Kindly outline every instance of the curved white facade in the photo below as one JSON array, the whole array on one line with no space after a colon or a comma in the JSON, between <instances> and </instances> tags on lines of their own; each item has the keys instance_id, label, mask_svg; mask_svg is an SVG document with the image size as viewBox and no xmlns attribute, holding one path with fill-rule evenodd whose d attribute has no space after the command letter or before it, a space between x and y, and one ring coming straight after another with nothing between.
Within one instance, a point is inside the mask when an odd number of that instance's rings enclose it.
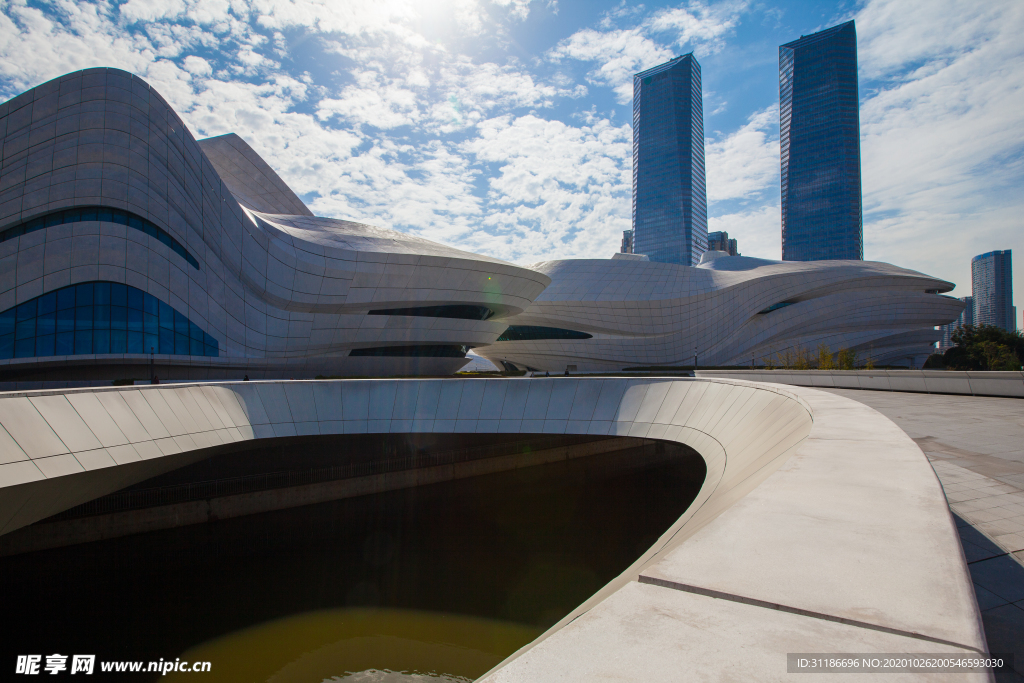
<instances>
[{"instance_id":1,"label":"curved white facade","mask_svg":"<svg viewBox=\"0 0 1024 683\"><path fill-rule=\"evenodd\" d=\"M3 141L0 200L0 379L149 379L151 348L155 372L163 378L311 377L317 375L450 374L465 364L466 349L489 344L507 326L500 318L521 312L550 281L541 273L390 230L314 216L268 165L236 135L197 142L163 98L139 78L115 69L89 69L52 80L0 105L0 135Z\"/></svg>"},{"instance_id":2,"label":"curved white facade","mask_svg":"<svg viewBox=\"0 0 1024 683\"><path fill-rule=\"evenodd\" d=\"M907 362L928 354L939 333L931 328L956 319L964 304L938 293L952 290L955 285L920 273L879 262L845 261L778 262L712 252L696 268L634 259L548 261L530 267L552 278L552 283L524 313L510 320L513 329L498 342L477 352L488 359L543 371L560 372L572 364L579 371L616 371L631 367L693 365L695 354L699 366L762 365L765 358L802 350L815 354L820 343L836 352L843 347L856 351L861 360L871 359L878 364Z\"/></svg>"},{"instance_id":3,"label":"curved white facade","mask_svg":"<svg viewBox=\"0 0 1024 683\"><path fill-rule=\"evenodd\" d=\"M690 365L746 365L789 351L850 348L878 363L904 363L928 355L936 326L954 320L964 304L936 293L951 290L952 284L887 264L855 261L776 262L708 253L698 267L648 262L641 257L543 262L526 268L391 230L313 215L269 165L235 134L196 141L168 104L141 79L115 69L89 69L45 83L0 106L0 135L3 141L0 194L0 381L184 378L194 379L451 374L466 364L469 348L492 361L541 370L617 371L628 367Z\"/></svg>"}]
</instances>

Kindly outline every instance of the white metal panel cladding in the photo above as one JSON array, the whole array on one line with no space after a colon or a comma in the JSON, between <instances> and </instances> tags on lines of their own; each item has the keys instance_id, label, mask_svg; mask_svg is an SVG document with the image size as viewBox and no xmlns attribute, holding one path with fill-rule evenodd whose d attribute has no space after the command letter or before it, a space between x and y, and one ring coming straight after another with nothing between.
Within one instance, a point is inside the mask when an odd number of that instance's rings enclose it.
<instances>
[{"instance_id":1,"label":"white metal panel cladding","mask_svg":"<svg viewBox=\"0 0 1024 683\"><path fill-rule=\"evenodd\" d=\"M941 333L933 328L957 318L964 303L937 293L951 290L954 285L917 272L878 262L846 261L781 262L725 254L694 267L645 261L585 259L543 262L530 266L552 277L552 284L521 314L508 320L510 325L575 330L592 335L587 339L546 338L500 341L478 351L492 362L509 361L523 367L561 373L569 364L581 371L618 371L629 367L685 365L716 366L763 364L766 359L802 350L815 355L819 344L827 345L833 353L845 347L879 364L927 356Z\"/></svg>"},{"instance_id":2,"label":"white metal panel cladding","mask_svg":"<svg viewBox=\"0 0 1024 683\"><path fill-rule=\"evenodd\" d=\"M346 359L355 348L426 345L483 346L494 340L506 328L499 318L522 311L550 281L541 273L383 228L314 217L267 164L237 137L219 138L200 145L163 98L140 78L116 69L91 69L56 78L0 105L4 189L0 194L0 232L51 213L81 207L102 207L128 213L157 228L155 237L116 220L84 220L51 225L0 242L0 311L67 285L97 281L128 284L170 305L217 340L220 354L216 359L161 357L160 363L209 368L247 368L256 376L330 373L451 372L466 362L462 358ZM496 311L492 320L366 315L369 309L422 307L433 305L476 305ZM0 368L24 368L32 360L14 359Z\"/></svg>"}]
</instances>

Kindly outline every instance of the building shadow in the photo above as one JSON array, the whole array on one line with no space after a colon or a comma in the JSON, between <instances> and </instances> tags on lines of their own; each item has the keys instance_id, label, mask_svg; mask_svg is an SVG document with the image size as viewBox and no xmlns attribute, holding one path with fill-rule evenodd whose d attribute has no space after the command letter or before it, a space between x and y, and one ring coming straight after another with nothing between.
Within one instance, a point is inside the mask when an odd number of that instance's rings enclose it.
<instances>
[{"instance_id":1,"label":"building shadow","mask_svg":"<svg viewBox=\"0 0 1024 683\"><path fill-rule=\"evenodd\" d=\"M968 522L954 513L955 520L981 612L990 653L1013 653L1015 671L996 671L995 676L997 683L1024 683L1024 567L1018 559L997 545Z\"/></svg>"}]
</instances>

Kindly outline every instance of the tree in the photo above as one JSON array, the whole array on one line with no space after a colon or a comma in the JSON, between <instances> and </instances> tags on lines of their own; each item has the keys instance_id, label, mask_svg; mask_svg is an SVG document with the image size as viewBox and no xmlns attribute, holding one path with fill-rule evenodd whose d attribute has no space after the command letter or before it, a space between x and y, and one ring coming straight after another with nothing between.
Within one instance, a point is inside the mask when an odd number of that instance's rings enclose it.
<instances>
[{"instance_id":1,"label":"tree","mask_svg":"<svg viewBox=\"0 0 1024 683\"><path fill-rule=\"evenodd\" d=\"M818 345L817 352L817 368L823 370L829 370L836 369L833 360L833 355L828 345L822 343Z\"/></svg>"},{"instance_id":2,"label":"tree","mask_svg":"<svg viewBox=\"0 0 1024 683\"><path fill-rule=\"evenodd\" d=\"M955 346L947 350L943 355L943 362L948 369L957 370L1021 370L1024 365L1024 335L1019 331L1010 332L998 327L989 325L976 326L968 325L956 328L951 338Z\"/></svg>"},{"instance_id":3,"label":"tree","mask_svg":"<svg viewBox=\"0 0 1024 683\"><path fill-rule=\"evenodd\" d=\"M838 353L838 368L844 370L852 370L856 368L858 360L856 351L845 348L841 348Z\"/></svg>"}]
</instances>

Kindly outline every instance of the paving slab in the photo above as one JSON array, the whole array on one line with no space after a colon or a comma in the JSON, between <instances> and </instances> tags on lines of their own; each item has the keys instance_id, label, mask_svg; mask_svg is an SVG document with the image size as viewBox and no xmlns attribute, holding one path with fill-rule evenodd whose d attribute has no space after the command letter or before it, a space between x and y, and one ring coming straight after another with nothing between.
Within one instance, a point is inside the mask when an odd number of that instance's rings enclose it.
<instances>
[{"instance_id":1,"label":"paving slab","mask_svg":"<svg viewBox=\"0 0 1024 683\"><path fill-rule=\"evenodd\" d=\"M1013 398L951 396L838 389L827 389L831 393L859 401L886 415L905 431L927 455L945 491L949 507L954 514L963 549L973 581L990 652L1014 652L1016 673L998 672L996 681L1024 681L1024 604L1024 400Z\"/></svg>"},{"instance_id":2,"label":"paving slab","mask_svg":"<svg viewBox=\"0 0 1024 683\"><path fill-rule=\"evenodd\" d=\"M945 652L973 655L971 651L897 635L653 585L630 583L592 610L578 618L570 628L560 630L487 678L488 683L523 683L536 680L539 671L547 681L792 681L794 675L787 672L787 654L800 652L927 653ZM987 673L927 674L927 681L990 681ZM922 674L868 674L869 680L924 681ZM861 680L844 673L810 675L806 680Z\"/></svg>"}]
</instances>

